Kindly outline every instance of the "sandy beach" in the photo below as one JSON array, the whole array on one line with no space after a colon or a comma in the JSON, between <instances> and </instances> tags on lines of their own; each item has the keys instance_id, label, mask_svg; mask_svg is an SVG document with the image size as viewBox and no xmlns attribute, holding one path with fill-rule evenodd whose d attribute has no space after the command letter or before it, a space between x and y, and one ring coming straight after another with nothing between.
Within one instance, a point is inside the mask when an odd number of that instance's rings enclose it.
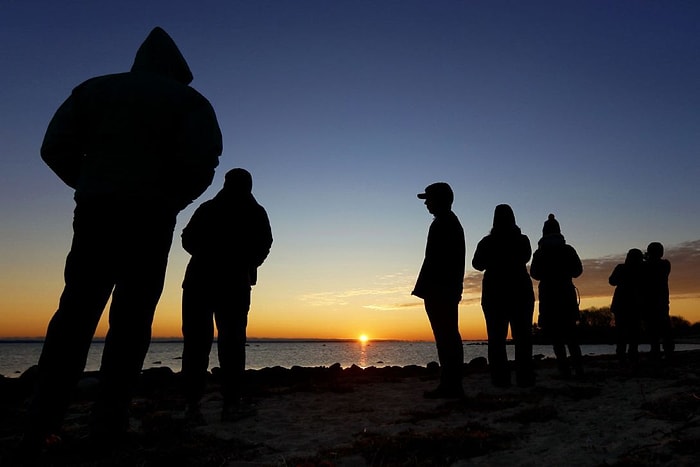
<instances>
[{"instance_id":1,"label":"sandy beach","mask_svg":"<svg viewBox=\"0 0 700 467\"><path fill-rule=\"evenodd\" d=\"M94 451L86 438L89 406L94 392L95 376L87 373L78 390L66 422L61 446L30 459L15 452L23 417L30 373L18 379L0 379L2 394L0 433L0 465L73 465L96 466L130 465L257 466L420 466L424 465L487 466L507 465L530 466L674 466L697 465L700 455L700 351L677 352L674 361L654 363L644 359L635 371L620 367L613 356L586 357L584 378L561 380L551 359L537 362L537 386L530 388L492 388L484 360L465 365L465 400L429 400L422 397L423 392L436 386L437 371L434 365L398 368L274 368L249 372L251 401L257 408L257 414L235 422L219 421L221 404L214 375L203 405L206 426L190 426L183 417L184 405L178 390L178 376L167 369L147 370L132 407L132 434L128 440L110 451Z\"/></svg>"}]
</instances>

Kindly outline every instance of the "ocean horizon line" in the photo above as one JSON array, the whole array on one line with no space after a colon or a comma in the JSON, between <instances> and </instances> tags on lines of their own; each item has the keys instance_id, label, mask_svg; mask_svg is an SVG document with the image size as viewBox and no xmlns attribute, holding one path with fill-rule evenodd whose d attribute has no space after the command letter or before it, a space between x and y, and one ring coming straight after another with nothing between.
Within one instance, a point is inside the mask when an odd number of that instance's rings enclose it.
<instances>
[{"instance_id":1,"label":"ocean horizon line","mask_svg":"<svg viewBox=\"0 0 700 467\"><path fill-rule=\"evenodd\" d=\"M313 338L309 337L297 338L271 337L251 337L247 339L247 344L262 343L337 343L362 342L357 338ZM39 336L34 337L4 337L0 338L0 343L43 343L46 338ZM424 339L375 338L370 338L365 344L381 342L385 343L404 342L408 343L413 342L419 343L424 342L433 342L435 341ZM157 337L151 339L151 343L179 343L183 342L183 338L174 336L172 337ZM473 344L481 345L486 342L486 339L470 339L462 341L468 345ZM105 337L95 337L92 342L95 343L105 343Z\"/></svg>"}]
</instances>

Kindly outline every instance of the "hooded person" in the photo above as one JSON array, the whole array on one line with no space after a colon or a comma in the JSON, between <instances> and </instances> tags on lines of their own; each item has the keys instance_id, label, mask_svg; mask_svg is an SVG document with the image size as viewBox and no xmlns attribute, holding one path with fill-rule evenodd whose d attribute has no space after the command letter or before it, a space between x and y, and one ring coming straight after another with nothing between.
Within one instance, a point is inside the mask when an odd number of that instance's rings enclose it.
<instances>
[{"instance_id":1,"label":"hooded person","mask_svg":"<svg viewBox=\"0 0 700 467\"><path fill-rule=\"evenodd\" d=\"M538 242L538 247L533 256L530 268L530 274L532 278L539 281L539 314L538 323L552 344L561 376L568 378L572 372L567 358L566 347L568 347L572 365L577 376L581 376L583 372L581 351L576 334L576 324L579 318L578 297L577 291L572 280L583 273L582 263L575 249L567 244L553 213L549 215L543 226L542 237Z\"/></svg>"},{"instance_id":2,"label":"hooded person","mask_svg":"<svg viewBox=\"0 0 700 467\"><path fill-rule=\"evenodd\" d=\"M506 341L510 325L515 348L516 382L521 387L534 386L535 378L532 362L532 320L534 309L534 295L532 283L526 267L532 252L529 239L517 225L512 208L506 204L500 204L495 208L492 228L489 234L478 242L472 261L472 266L479 271L483 271L482 292L481 303L486 323L488 338L488 357L492 383L496 387L506 387L511 385L511 378L506 349Z\"/></svg>"},{"instance_id":3,"label":"hooded person","mask_svg":"<svg viewBox=\"0 0 700 467\"><path fill-rule=\"evenodd\" d=\"M644 282L644 254L640 249L634 248L627 252L624 263L616 265L609 278L609 284L615 287L611 304L611 310L615 319L616 345L616 354L622 364L630 363L634 365L638 362L639 356L638 349L641 332L642 312L645 303Z\"/></svg>"},{"instance_id":4,"label":"hooded person","mask_svg":"<svg viewBox=\"0 0 700 467\"><path fill-rule=\"evenodd\" d=\"M206 98L188 85L194 79L187 63L171 38L163 29L156 27L139 47L131 71L92 78L77 86L56 112L48 126L41 149L41 157L63 182L74 190L75 207L73 224L74 234L65 269L65 285L57 310L50 321L38 366L38 384L29 409L29 422L23 440L25 447L40 449L57 440L73 388L81 375L96 327L110 297L109 325L100 368L100 390L92 418L92 433L95 438L117 440L129 427L129 407L132 389L140 373L150 341L153 316L162 291L168 257L177 214L210 186L222 149L222 138L214 110Z\"/></svg>"},{"instance_id":5,"label":"hooded person","mask_svg":"<svg viewBox=\"0 0 700 467\"><path fill-rule=\"evenodd\" d=\"M251 302L251 287L257 283L257 270L268 256L273 240L268 215L252 194L252 175L244 169L235 167L226 174L224 186L215 197L199 206L182 233L182 246L191 256L183 281L182 312L183 349L182 366L187 419L196 425L205 423L199 404L204 392L211 348L214 336L214 319L218 333L217 346L221 375L221 390L223 398L222 421L233 421L251 413L252 407L243 400L243 385L247 320Z\"/></svg>"}]
</instances>

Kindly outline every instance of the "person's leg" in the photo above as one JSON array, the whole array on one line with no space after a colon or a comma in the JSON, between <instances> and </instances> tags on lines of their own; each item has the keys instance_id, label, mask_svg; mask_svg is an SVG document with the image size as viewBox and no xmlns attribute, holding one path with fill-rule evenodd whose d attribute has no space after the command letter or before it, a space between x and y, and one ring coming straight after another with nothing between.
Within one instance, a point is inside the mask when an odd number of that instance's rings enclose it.
<instances>
[{"instance_id":1,"label":"person's leg","mask_svg":"<svg viewBox=\"0 0 700 467\"><path fill-rule=\"evenodd\" d=\"M73 242L65 264L65 286L56 312L49 323L38 366L38 382L28 411L29 423L25 437L38 439L47 434L58 432L69 404L71 393L83 372L92 340L101 315L112 291L113 279L111 274L112 260L109 254L111 239L103 234L104 227L103 216L88 204L81 204L75 209Z\"/></svg>"},{"instance_id":2,"label":"person's leg","mask_svg":"<svg viewBox=\"0 0 700 467\"><path fill-rule=\"evenodd\" d=\"M448 392L452 392L458 395L462 393L462 378L464 354L462 341L458 326L458 301L426 300L425 307L435 339L441 367L440 388Z\"/></svg>"},{"instance_id":3,"label":"person's leg","mask_svg":"<svg viewBox=\"0 0 700 467\"><path fill-rule=\"evenodd\" d=\"M629 361L632 365L636 365L639 360L639 345L641 340L642 328L641 319L628 317L625 324L626 330L626 341L628 345L628 355Z\"/></svg>"},{"instance_id":4,"label":"person's leg","mask_svg":"<svg viewBox=\"0 0 700 467\"><path fill-rule=\"evenodd\" d=\"M247 319L250 306L251 292L249 287L245 288L237 288L217 301L215 316L218 333L217 343L219 360L222 376L222 393L225 406L237 404L241 400L245 367L245 352Z\"/></svg>"},{"instance_id":5,"label":"person's leg","mask_svg":"<svg viewBox=\"0 0 700 467\"><path fill-rule=\"evenodd\" d=\"M583 376L583 369L582 354L578 337L578 329L575 321L571 320L566 323L564 332L565 340L568 348L571 361L571 366L573 367L575 375L579 377Z\"/></svg>"},{"instance_id":6,"label":"person's leg","mask_svg":"<svg viewBox=\"0 0 700 467\"><path fill-rule=\"evenodd\" d=\"M222 376L221 381L223 400L223 405L221 413L221 420L225 422L234 421L253 415L257 410L255 406L243 400L246 352L245 352L247 320L251 297L250 287L235 290L227 296L219 297L215 315L218 332L218 353Z\"/></svg>"},{"instance_id":7,"label":"person's leg","mask_svg":"<svg viewBox=\"0 0 700 467\"><path fill-rule=\"evenodd\" d=\"M662 309L661 317L661 340L663 347L664 354L667 359L671 359L673 355L675 348L675 342L673 336L673 330L669 313L669 308Z\"/></svg>"},{"instance_id":8,"label":"person's leg","mask_svg":"<svg viewBox=\"0 0 700 467\"><path fill-rule=\"evenodd\" d=\"M629 340L628 322L627 324L624 318L620 312L615 315L615 326L616 348L616 355L620 363L625 363L627 358L627 347Z\"/></svg>"},{"instance_id":9,"label":"person's leg","mask_svg":"<svg viewBox=\"0 0 700 467\"><path fill-rule=\"evenodd\" d=\"M658 310L654 309L647 312L646 329L647 337L650 343L650 357L653 359L660 359L661 343L661 337L662 323L659 315Z\"/></svg>"},{"instance_id":10,"label":"person's leg","mask_svg":"<svg viewBox=\"0 0 700 467\"><path fill-rule=\"evenodd\" d=\"M516 379L519 386L525 387L534 385L535 378L532 357L532 319L534 311L534 302L515 310L511 320L511 329L515 346Z\"/></svg>"},{"instance_id":11,"label":"person's leg","mask_svg":"<svg viewBox=\"0 0 700 467\"><path fill-rule=\"evenodd\" d=\"M508 331L508 321L503 310L491 307L487 309L484 307L484 312L487 330L488 340L488 358L492 384L499 387L505 387L511 385L510 376L510 371L508 367L508 359L506 349L506 342Z\"/></svg>"},{"instance_id":12,"label":"person's leg","mask_svg":"<svg viewBox=\"0 0 700 467\"><path fill-rule=\"evenodd\" d=\"M94 413L93 432L125 431L128 426L128 411L133 389L139 377L150 342L153 317L162 291L175 222L174 213L160 211L152 207L130 205L117 207L114 214L115 228L119 233L119 269L109 314L109 328L105 341L100 372L100 391Z\"/></svg>"},{"instance_id":13,"label":"person's leg","mask_svg":"<svg viewBox=\"0 0 700 467\"><path fill-rule=\"evenodd\" d=\"M205 390L210 354L214 336L214 325L213 316L214 308L211 301L212 297L208 290L203 290L196 287L187 287L183 289L182 304L182 323L183 343L182 366L183 388L186 401L189 406L198 406Z\"/></svg>"}]
</instances>

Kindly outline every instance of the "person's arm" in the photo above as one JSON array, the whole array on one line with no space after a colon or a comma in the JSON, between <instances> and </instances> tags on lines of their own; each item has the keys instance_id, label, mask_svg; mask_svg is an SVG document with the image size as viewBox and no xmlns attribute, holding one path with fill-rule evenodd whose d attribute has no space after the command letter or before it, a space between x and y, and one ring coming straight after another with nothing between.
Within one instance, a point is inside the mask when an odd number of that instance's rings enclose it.
<instances>
[{"instance_id":1,"label":"person's arm","mask_svg":"<svg viewBox=\"0 0 700 467\"><path fill-rule=\"evenodd\" d=\"M202 97L197 107L186 112L184 120L177 136L177 151L175 159L175 168L176 182L180 192L180 208L182 209L196 199L211 185L223 148L222 136L215 113L208 101Z\"/></svg>"},{"instance_id":2,"label":"person's arm","mask_svg":"<svg viewBox=\"0 0 700 467\"><path fill-rule=\"evenodd\" d=\"M272 232L268 216L265 210L261 206L259 214L257 242L257 248L253 259L255 267L261 266L269 254L273 241Z\"/></svg>"},{"instance_id":3,"label":"person's arm","mask_svg":"<svg viewBox=\"0 0 700 467\"><path fill-rule=\"evenodd\" d=\"M482 239L477 245L472 261L472 267L479 271L484 271L487 267L487 259L485 243L486 239Z\"/></svg>"},{"instance_id":4,"label":"person's arm","mask_svg":"<svg viewBox=\"0 0 700 467\"><path fill-rule=\"evenodd\" d=\"M583 267L580 258L574 248L570 246L571 256L571 274L572 278L576 278L580 276L583 271Z\"/></svg>"},{"instance_id":5,"label":"person's arm","mask_svg":"<svg viewBox=\"0 0 700 467\"><path fill-rule=\"evenodd\" d=\"M619 285L622 273L622 265L617 265L614 269L610 277L609 278L609 283L611 286L615 286Z\"/></svg>"},{"instance_id":6,"label":"person's arm","mask_svg":"<svg viewBox=\"0 0 700 467\"><path fill-rule=\"evenodd\" d=\"M539 281L541 279L540 264L540 251L536 250L532 257L532 261L530 267L530 276L534 279Z\"/></svg>"},{"instance_id":7,"label":"person's arm","mask_svg":"<svg viewBox=\"0 0 700 467\"><path fill-rule=\"evenodd\" d=\"M79 179L84 155L81 150L78 136L79 132L75 107L75 99L72 94L57 110L49 124L41 148L40 153L43 160L65 184L76 190Z\"/></svg>"}]
</instances>

